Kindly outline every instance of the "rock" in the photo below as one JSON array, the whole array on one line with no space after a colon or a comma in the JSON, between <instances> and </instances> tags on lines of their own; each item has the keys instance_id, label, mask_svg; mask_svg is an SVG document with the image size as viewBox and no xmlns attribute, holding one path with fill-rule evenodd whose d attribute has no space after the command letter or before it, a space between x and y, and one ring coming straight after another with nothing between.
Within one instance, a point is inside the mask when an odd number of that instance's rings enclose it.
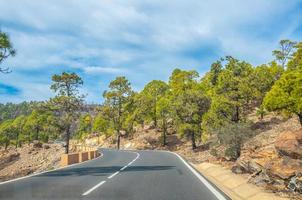
<instances>
[{"instance_id":1,"label":"rock","mask_svg":"<svg viewBox=\"0 0 302 200\"><path fill-rule=\"evenodd\" d=\"M251 182L258 186L267 186L267 184L271 182L271 181L270 177L266 174L265 173L261 173L257 176L256 176L249 181L250 182Z\"/></svg>"},{"instance_id":2,"label":"rock","mask_svg":"<svg viewBox=\"0 0 302 200\"><path fill-rule=\"evenodd\" d=\"M129 149L134 145L130 142L124 145L125 150L126 149Z\"/></svg>"},{"instance_id":3,"label":"rock","mask_svg":"<svg viewBox=\"0 0 302 200\"><path fill-rule=\"evenodd\" d=\"M278 152L280 156L288 156L294 159L302 159L302 130L301 130L294 132L286 131L280 134L275 143L275 147Z\"/></svg>"},{"instance_id":4,"label":"rock","mask_svg":"<svg viewBox=\"0 0 302 200\"><path fill-rule=\"evenodd\" d=\"M203 151L209 150L210 148L211 142L206 142L208 143L203 144L198 147L198 150Z\"/></svg>"},{"instance_id":5,"label":"rock","mask_svg":"<svg viewBox=\"0 0 302 200\"><path fill-rule=\"evenodd\" d=\"M0 170L11 164L12 164L13 161L17 161L20 157L20 153L16 152L8 152L7 154L3 155L0 156Z\"/></svg>"},{"instance_id":6,"label":"rock","mask_svg":"<svg viewBox=\"0 0 302 200\"><path fill-rule=\"evenodd\" d=\"M154 122L149 123L151 124L145 125L144 124L143 130L146 131L150 130L155 128Z\"/></svg>"},{"instance_id":7,"label":"rock","mask_svg":"<svg viewBox=\"0 0 302 200\"><path fill-rule=\"evenodd\" d=\"M43 148L45 149L49 149L51 147L47 144L43 144Z\"/></svg>"},{"instance_id":8,"label":"rock","mask_svg":"<svg viewBox=\"0 0 302 200\"><path fill-rule=\"evenodd\" d=\"M28 175L33 173L33 170L31 169L25 169L24 172L25 175Z\"/></svg>"},{"instance_id":9,"label":"rock","mask_svg":"<svg viewBox=\"0 0 302 200\"><path fill-rule=\"evenodd\" d=\"M272 184L272 186L273 186L275 190L282 191L286 189L286 185L284 180L279 179L275 179Z\"/></svg>"},{"instance_id":10,"label":"rock","mask_svg":"<svg viewBox=\"0 0 302 200\"><path fill-rule=\"evenodd\" d=\"M251 160L249 163L248 168L250 172L255 172L253 173L258 172L262 171L262 169L263 167L254 160Z\"/></svg>"},{"instance_id":11,"label":"rock","mask_svg":"<svg viewBox=\"0 0 302 200\"><path fill-rule=\"evenodd\" d=\"M243 173L254 173L262 171L263 167L257 163L254 159L249 158L243 159L245 158L239 158L236 162L236 164L240 169ZM239 172L239 171L237 168L236 170Z\"/></svg>"},{"instance_id":12,"label":"rock","mask_svg":"<svg viewBox=\"0 0 302 200\"><path fill-rule=\"evenodd\" d=\"M289 157L282 157L271 160L266 167L267 168L267 172L270 176L274 177L278 177L284 180L288 180L296 174L298 173L302 173L302 160L293 159Z\"/></svg>"},{"instance_id":13,"label":"rock","mask_svg":"<svg viewBox=\"0 0 302 200\"><path fill-rule=\"evenodd\" d=\"M246 171L242 166L234 165L233 167L232 165L231 171L236 174L241 174L246 173Z\"/></svg>"},{"instance_id":14,"label":"rock","mask_svg":"<svg viewBox=\"0 0 302 200\"><path fill-rule=\"evenodd\" d=\"M36 141L33 141L32 145L31 143L32 148L42 148L42 143L38 141L34 140Z\"/></svg>"},{"instance_id":15,"label":"rock","mask_svg":"<svg viewBox=\"0 0 302 200\"><path fill-rule=\"evenodd\" d=\"M246 172L249 173L266 172L268 176L274 179L279 180L288 180L297 173L302 172L302 160L296 159L302 156L302 134L301 129L300 131L292 132L287 131L280 134L272 145L262 146L257 148L257 149L249 147L250 148L245 148L240 157L236 162L236 166L231 170L236 173ZM255 181L261 185L261 177L257 177Z\"/></svg>"},{"instance_id":16,"label":"rock","mask_svg":"<svg viewBox=\"0 0 302 200\"><path fill-rule=\"evenodd\" d=\"M8 156L8 162L14 161L15 160L19 158L20 155L21 154L16 152L11 154Z\"/></svg>"},{"instance_id":17,"label":"rock","mask_svg":"<svg viewBox=\"0 0 302 200\"><path fill-rule=\"evenodd\" d=\"M288 186L287 186L290 191L294 192L298 192L302 194L302 179L301 174L297 174L296 176L292 177L289 183L288 182Z\"/></svg>"}]
</instances>

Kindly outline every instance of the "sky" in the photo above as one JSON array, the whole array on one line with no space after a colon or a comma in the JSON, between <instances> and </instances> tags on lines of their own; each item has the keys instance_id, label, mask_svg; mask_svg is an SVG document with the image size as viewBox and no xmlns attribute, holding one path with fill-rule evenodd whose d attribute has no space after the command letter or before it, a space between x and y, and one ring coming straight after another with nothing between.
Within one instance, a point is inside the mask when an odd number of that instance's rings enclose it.
<instances>
[{"instance_id":1,"label":"sky","mask_svg":"<svg viewBox=\"0 0 302 200\"><path fill-rule=\"evenodd\" d=\"M0 103L45 100L55 95L50 89L52 75L65 71L78 73L84 81L81 91L86 97L87 103L103 103L102 92L107 89L109 82L118 76L126 76L135 91L141 90L145 84L154 79L167 81L173 69L178 68L186 70L197 70L201 76L209 70L211 63L223 56L230 55L239 59L249 62L255 66L270 62L273 58L271 52L278 47L278 43L281 39L302 40L302 0L296 0L194 0L84 0L0 0L0 29L9 34L12 43L17 51L17 55L2 62L2 67L10 66L12 72L8 74L0 74Z\"/></svg>"}]
</instances>

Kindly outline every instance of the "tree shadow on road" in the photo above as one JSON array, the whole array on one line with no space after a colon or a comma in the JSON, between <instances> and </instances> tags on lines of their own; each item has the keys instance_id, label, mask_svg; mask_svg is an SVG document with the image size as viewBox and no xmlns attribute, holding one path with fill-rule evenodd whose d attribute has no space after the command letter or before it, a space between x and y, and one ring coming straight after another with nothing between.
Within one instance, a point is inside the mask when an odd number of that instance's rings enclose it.
<instances>
[{"instance_id":1,"label":"tree shadow on road","mask_svg":"<svg viewBox=\"0 0 302 200\"><path fill-rule=\"evenodd\" d=\"M107 166L103 167L80 167L64 169L50 172L48 172L34 177L51 177L70 176L83 176L87 175L92 176L107 176L112 174L124 167L125 166ZM122 172L141 171L158 171L175 169L175 166L128 166L127 168L122 171Z\"/></svg>"}]
</instances>

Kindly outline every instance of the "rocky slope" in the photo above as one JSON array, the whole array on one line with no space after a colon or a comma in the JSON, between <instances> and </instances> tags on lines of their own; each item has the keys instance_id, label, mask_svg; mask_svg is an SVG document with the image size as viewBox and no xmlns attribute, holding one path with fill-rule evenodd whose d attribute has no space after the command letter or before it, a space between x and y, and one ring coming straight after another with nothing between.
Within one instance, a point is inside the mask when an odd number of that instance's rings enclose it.
<instances>
[{"instance_id":1,"label":"rocky slope","mask_svg":"<svg viewBox=\"0 0 302 200\"><path fill-rule=\"evenodd\" d=\"M262 186L277 192L288 192L291 190L302 193L302 178L300 174L302 173L302 130L298 121L295 117L288 120L284 120L277 116L268 116L263 121L254 123L259 125L256 131L261 131L258 135L246 142L243 147L240 156L232 168L233 173L250 173L250 182L251 182L257 185ZM292 186L291 189L287 186Z\"/></svg>"},{"instance_id":2,"label":"rocky slope","mask_svg":"<svg viewBox=\"0 0 302 200\"><path fill-rule=\"evenodd\" d=\"M60 156L64 151L62 145L58 144L43 144L35 142L29 145L24 145L23 147L16 149L12 147L6 150L0 148L0 181L8 180L14 178L20 177L34 173L59 167Z\"/></svg>"}]
</instances>

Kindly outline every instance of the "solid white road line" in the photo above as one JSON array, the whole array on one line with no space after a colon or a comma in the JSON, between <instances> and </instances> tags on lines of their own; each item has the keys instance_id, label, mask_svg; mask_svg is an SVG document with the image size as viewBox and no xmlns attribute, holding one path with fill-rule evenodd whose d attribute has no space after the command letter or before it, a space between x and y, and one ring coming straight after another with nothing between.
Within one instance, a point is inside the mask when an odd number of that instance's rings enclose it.
<instances>
[{"instance_id":1,"label":"solid white road line","mask_svg":"<svg viewBox=\"0 0 302 200\"><path fill-rule=\"evenodd\" d=\"M94 190L106 182L107 181L102 181L96 185L81 195L86 196L87 195Z\"/></svg>"},{"instance_id":2,"label":"solid white road line","mask_svg":"<svg viewBox=\"0 0 302 200\"><path fill-rule=\"evenodd\" d=\"M216 196L218 200L226 200L226 198L213 186L202 176L190 165L179 155L177 153L171 152L169 152L175 155L190 169L195 176L197 176L197 177L211 192Z\"/></svg>"},{"instance_id":3,"label":"solid white road line","mask_svg":"<svg viewBox=\"0 0 302 200\"><path fill-rule=\"evenodd\" d=\"M123 167L118 171L109 176L108 179L110 179L114 177L116 175L121 171L122 171L132 164L134 162L139 158L140 154L136 152L132 152L130 153L135 153L137 154L136 158L133 159L133 160ZM92 191L96 189L106 182L107 181L103 181L99 183L81 195L84 196L85 196L92 192Z\"/></svg>"},{"instance_id":4,"label":"solid white road line","mask_svg":"<svg viewBox=\"0 0 302 200\"><path fill-rule=\"evenodd\" d=\"M111 179L112 178L120 172L118 171L108 177L108 179Z\"/></svg>"}]
</instances>

